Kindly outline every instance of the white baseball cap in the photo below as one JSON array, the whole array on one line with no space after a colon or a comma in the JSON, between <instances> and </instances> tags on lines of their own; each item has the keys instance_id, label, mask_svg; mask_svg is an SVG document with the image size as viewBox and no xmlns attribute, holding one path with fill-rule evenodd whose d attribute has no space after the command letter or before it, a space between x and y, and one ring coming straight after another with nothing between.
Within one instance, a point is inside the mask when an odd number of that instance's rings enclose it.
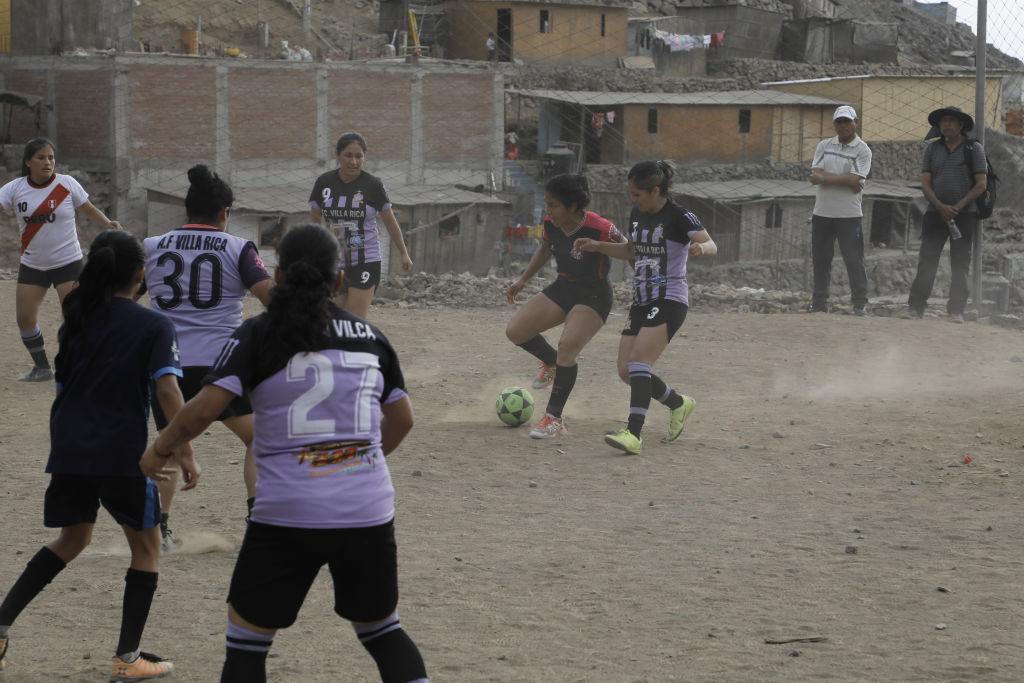
<instances>
[{"instance_id":1,"label":"white baseball cap","mask_svg":"<svg viewBox=\"0 0 1024 683\"><path fill-rule=\"evenodd\" d=\"M832 117L833 121L839 118L847 118L853 120L857 120L857 114L854 108L848 105L842 105L836 109Z\"/></svg>"}]
</instances>

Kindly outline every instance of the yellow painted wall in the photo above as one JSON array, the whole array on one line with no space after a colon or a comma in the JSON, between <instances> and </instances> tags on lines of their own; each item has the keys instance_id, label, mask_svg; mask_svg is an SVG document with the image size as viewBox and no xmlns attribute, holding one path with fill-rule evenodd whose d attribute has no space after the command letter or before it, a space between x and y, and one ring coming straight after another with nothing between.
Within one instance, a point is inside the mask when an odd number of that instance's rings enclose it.
<instances>
[{"instance_id":1,"label":"yellow painted wall","mask_svg":"<svg viewBox=\"0 0 1024 683\"><path fill-rule=\"evenodd\" d=\"M627 12L626 8L574 6L540 3L505 3L464 0L446 4L446 11L449 22L449 35L446 55L455 58L483 60L487 58L486 42L489 31L497 34L497 13L499 9L512 10L512 56L525 62L572 63L615 65L619 56L627 55ZM551 32L540 33L540 13L543 9L549 13ZM605 15L605 37L600 35L601 14Z\"/></svg>"},{"instance_id":2,"label":"yellow painted wall","mask_svg":"<svg viewBox=\"0 0 1024 683\"><path fill-rule=\"evenodd\" d=\"M772 106L743 107L751 110L751 128L749 133L738 133L739 106L626 105L624 109L625 163L633 163L641 160L668 158L689 162L730 163L768 159L771 153ZM648 133L648 109L658 109L658 133Z\"/></svg>"},{"instance_id":3,"label":"yellow painted wall","mask_svg":"<svg viewBox=\"0 0 1024 683\"><path fill-rule=\"evenodd\" d=\"M0 53L10 53L11 37L11 0L0 0Z\"/></svg>"},{"instance_id":4,"label":"yellow painted wall","mask_svg":"<svg viewBox=\"0 0 1024 683\"><path fill-rule=\"evenodd\" d=\"M886 77L851 79L772 85L767 87L793 93L819 96L850 103L856 108L861 119L860 134L867 142L910 141L921 140L928 131L927 117L930 112L942 106L958 106L973 116L975 105L975 82L973 77L940 76L936 77ZM986 81L986 128L1003 131L1004 127L1001 114L1002 104L1002 80L998 77L988 77Z\"/></svg>"}]
</instances>

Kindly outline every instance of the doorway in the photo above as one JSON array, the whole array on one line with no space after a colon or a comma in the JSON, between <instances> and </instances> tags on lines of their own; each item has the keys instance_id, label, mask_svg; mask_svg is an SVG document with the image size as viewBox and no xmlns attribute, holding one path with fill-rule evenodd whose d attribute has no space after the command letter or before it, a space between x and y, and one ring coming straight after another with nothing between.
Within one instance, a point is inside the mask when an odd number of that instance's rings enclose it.
<instances>
[{"instance_id":1,"label":"doorway","mask_svg":"<svg viewBox=\"0 0 1024 683\"><path fill-rule=\"evenodd\" d=\"M512 60L512 9L497 9L497 31L496 31L498 43L497 49L499 61L508 62Z\"/></svg>"}]
</instances>

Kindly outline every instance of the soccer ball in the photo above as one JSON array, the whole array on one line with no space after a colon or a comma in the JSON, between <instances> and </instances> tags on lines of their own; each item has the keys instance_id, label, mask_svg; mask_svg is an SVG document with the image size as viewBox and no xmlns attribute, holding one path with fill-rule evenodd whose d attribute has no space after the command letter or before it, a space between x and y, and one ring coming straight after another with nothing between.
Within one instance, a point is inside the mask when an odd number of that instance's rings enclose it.
<instances>
[{"instance_id":1,"label":"soccer ball","mask_svg":"<svg viewBox=\"0 0 1024 683\"><path fill-rule=\"evenodd\" d=\"M533 415L534 403L533 397L527 390L517 387L502 389L496 401L496 412L499 419L506 425L510 427L517 427L528 422Z\"/></svg>"}]
</instances>

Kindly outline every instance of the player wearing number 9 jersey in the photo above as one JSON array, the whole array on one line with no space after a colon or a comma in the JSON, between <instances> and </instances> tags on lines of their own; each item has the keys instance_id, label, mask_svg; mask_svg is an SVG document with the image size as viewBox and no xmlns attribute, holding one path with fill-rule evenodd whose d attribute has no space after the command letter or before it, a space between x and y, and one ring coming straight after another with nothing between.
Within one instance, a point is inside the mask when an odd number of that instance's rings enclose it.
<instances>
[{"instance_id":1,"label":"player wearing number 9 jersey","mask_svg":"<svg viewBox=\"0 0 1024 683\"><path fill-rule=\"evenodd\" d=\"M184 407L143 457L142 469L157 476L170 453L201 433L235 397L249 395L255 414L255 457L258 469L256 501L230 584L226 660L221 682L265 682L265 661L276 630L292 625L320 569L327 564L334 579L335 613L352 622L359 639L376 661L383 681L426 682L426 671L417 647L401 628L397 612L397 559L393 525L394 490L384 456L395 450L412 427L412 411L396 353L378 329L333 304L331 297L340 285L337 240L321 226L307 225L288 232L279 243L274 291L267 312L243 323L226 345L200 393Z\"/></svg>"},{"instance_id":2,"label":"player wearing number 9 jersey","mask_svg":"<svg viewBox=\"0 0 1024 683\"><path fill-rule=\"evenodd\" d=\"M250 292L264 303L268 302L272 281L252 242L226 232L233 195L230 187L203 164L188 170L190 185L185 202L189 223L180 228L144 241L146 257L146 284L152 308L171 319L177 334L183 370L180 385L186 401L198 393L202 381L226 341L241 323L245 294ZM244 477L250 504L255 492L255 468L252 462L252 410L244 398L238 398L218 417L246 446ZM161 483L162 504L161 530L166 549L172 546L168 517L176 481ZM162 430L168 422L158 403L153 403L153 413L157 429Z\"/></svg>"}]
</instances>

